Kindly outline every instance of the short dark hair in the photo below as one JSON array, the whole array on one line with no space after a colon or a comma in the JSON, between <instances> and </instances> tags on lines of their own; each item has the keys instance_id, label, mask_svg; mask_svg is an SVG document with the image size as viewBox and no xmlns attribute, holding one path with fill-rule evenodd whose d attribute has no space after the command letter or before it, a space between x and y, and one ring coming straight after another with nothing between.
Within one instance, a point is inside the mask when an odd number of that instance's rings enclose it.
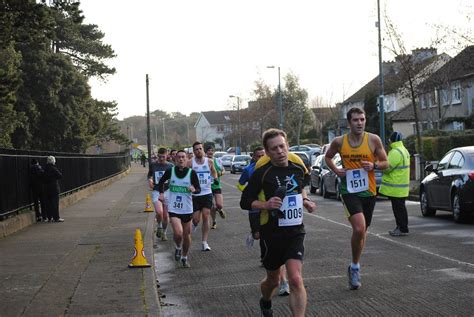
<instances>
[{"instance_id":1,"label":"short dark hair","mask_svg":"<svg viewBox=\"0 0 474 317\"><path fill-rule=\"evenodd\" d=\"M211 149L214 150L214 147L212 145L208 145L207 147L206 145L205 152L206 152Z\"/></svg>"},{"instance_id":2,"label":"short dark hair","mask_svg":"<svg viewBox=\"0 0 474 317\"><path fill-rule=\"evenodd\" d=\"M192 146L192 147L194 151L194 147L197 145L202 145L202 143L198 141L195 141Z\"/></svg>"},{"instance_id":3,"label":"short dark hair","mask_svg":"<svg viewBox=\"0 0 474 317\"><path fill-rule=\"evenodd\" d=\"M352 117L352 114L355 113L360 114L364 114L365 116L365 111L363 109L356 107L352 107L347 113L347 115L346 113L347 121L350 121Z\"/></svg>"},{"instance_id":4,"label":"short dark hair","mask_svg":"<svg viewBox=\"0 0 474 317\"><path fill-rule=\"evenodd\" d=\"M187 156L187 152L183 149L179 149L181 150L177 150L177 154L181 152L186 154Z\"/></svg>"},{"instance_id":5,"label":"short dark hair","mask_svg":"<svg viewBox=\"0 0 474 317\"><path fill-rule=\"evenodd\" d=\"M270 128L263 133L263 138L262 142L265 149L266 150L268 149L267 144L268 139L270 139L279 136L283 136L287 141L287 136L285 132L281 130L274 128Z\"/></svg>"},{"instance_id":6,"label":"short dark hair","mask_svg":"<svg viewBox=\"0 0 474 317\"><path fill-rule=\"evenodd\" d=\"M167 153L167 149L166 148L160 147L158 150L158 154L166 154Z\"/></svg>"},{"instance_id":7,"label":"short dark hair","mask_svg":"<svg viewBox=\"0 0 474 317\"><path fill-rule=\"evenodd\" d=\"M264 150L265 149L261 146L258 146L253 149L253 154L254 154L258 151Z\"/></svg>"},{"instance_id":8,"label":"short dark hair","mask_svg":"<svg viewBox=\"0 0 474 317\"><path fill-rule=\"evenodd\" d=\"M178 152L177 151L176 149L170 149L169 153L170 151L170 154L174 152Z\"/></svg>"}]
</instances>

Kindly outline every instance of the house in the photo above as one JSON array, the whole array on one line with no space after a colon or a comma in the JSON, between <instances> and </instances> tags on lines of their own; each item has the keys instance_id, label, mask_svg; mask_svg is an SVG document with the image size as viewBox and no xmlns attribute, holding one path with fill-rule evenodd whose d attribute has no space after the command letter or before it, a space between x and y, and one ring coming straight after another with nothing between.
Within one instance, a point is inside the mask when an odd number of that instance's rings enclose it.
<instances>
[{"instance_id":1,"label":"house","mask_svg":"<svg viewBox=\"0 0 474 317\"><path fill-rule=\"evenodd\" d=\"M415 90L428 77L449 61L450 57L446 53L437 54L437 50L433 48L420 48L412 51L412 54L397 56L393 62L383 62L384 89L384 111L390 118L390 113L394 113L403 109L411 103L409 84L408 77L403 69L404 66L409 65L411 74L410 74ZM339 130L344 131L347 127L345 115L350 108L357 107L364 109L366 101L370 98L378 97L379 93L379 75L372 79L372 80L343 102L341 108L339 123Z\"/></svg>"},{"instance_id":2,"label":"house","mask_svg":"<svg viewBox=\"0 0 474 317\"><path fill-rule=\"evenodd\" d=\"M465 130L464 121L469 117L473 115L474 93L474 45L467 47L443 66L431 75L423 84L423 90L418 102L420 111L421 124L423 129L458 130Z\"/></svg>"},{"instance_id":3,"label":"house","mask_svg":"<svg viewBox=\"0 0 474 317\"><path fill-rule=\"evenodd\" d=\"M235 115L237 111L229 110L225 111L215 111L201 112L194 126L196 133L196 139L203 143L207 141L216 143L216 149L223 149L227 148L230 144L226 144L226 138L228 134L232 132L232 119Z\"/></svg>"}]
</instances>

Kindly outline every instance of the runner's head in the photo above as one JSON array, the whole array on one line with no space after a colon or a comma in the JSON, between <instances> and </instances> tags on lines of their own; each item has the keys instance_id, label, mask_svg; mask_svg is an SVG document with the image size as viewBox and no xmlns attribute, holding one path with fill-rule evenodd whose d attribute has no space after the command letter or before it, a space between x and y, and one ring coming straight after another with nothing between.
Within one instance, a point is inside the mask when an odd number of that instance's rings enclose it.
<instances>
[{"instance_id":1,"label":"runner's head","mask_svg":"<svg viewBox=\"0 0 474 317\"><path fill-rule=\"evenodd\" d=\"M201 142L197 141L193 143L193 152L195 157L199 159L203 158L204 157L204 153L203 144Z\"/></svg>"},{"instance_id":2,"label":"runner's head","mask_svg":"<svg viewBox=\"0 0 474 317\"><path fill-rule=\"evenodd\" d=\"M174 164L176 156L177 152L177 150L173 149L171 149L170 152L169 156L171 160L171 162L173 162Z\"/></svg>"},{"instance_id":3,"label":"runner's head","mask_svg":"<svg viewBox=\"0 0 474 317\"><path fill-rule=\"evenodd\" d=\"M351 133L354 135L360 135L364 133L366 121L365 115L365 111L364 110L357 107L352 107L347 113L347 119L350 129Z\"/></svg>"},{"instance_id":4,"label":"runner's head","mask_svg":"<svg viewBox=\"0 0 474 317\"><path fill-rule=\"evenodd\" d=\"M176 166L180 167L181 168L185 167L187 164L187 153L183 150L178 150L176 154L175 161Z\"/></svg>"},{"instance_id":5,"label":"runner's head","mask_svg":"<svg viewBox=\"0 0 474 317\"><path fill-rule=\"evenodd\" d=\"M214 153L214 149L212 145L207 145L209 146L206 146L205 152L207 157L211 159L213 158Z\"/></svg>"},{"instance_id":6,"label":"runner's head","mask_svg":"<svg viewBox=\"0 0 474 317\"><path fill-rule=\"evenodd\" d=\"M272 164L278 166L288 166L288 149L287 136L285 132L281 130L272 128L267 130L263 134L263 145L265 149L266 154L270 157Z\"/></svg>"},{"instance_id":7,"label":"runner's head","mask_svg":"<svg viewBox=\"0 0 474 317\"><path fill-rule=\"evenodd\" d=\"M162 164L166 163L167 153L167 152L166 148L159 148L158 151L158 163Z\"/></svg>"},{"instance_id":8,"label":"runner's head","mask_svg":"<svg viewBox=\"0 0 474 317\"><path fill-rule=\"evenodd\" d=\"M252 157L253 161L257 162L259 159L265 155L265 151L263 147L261 146L257 146L253 151Z\"/></svg>"}]
</instances>

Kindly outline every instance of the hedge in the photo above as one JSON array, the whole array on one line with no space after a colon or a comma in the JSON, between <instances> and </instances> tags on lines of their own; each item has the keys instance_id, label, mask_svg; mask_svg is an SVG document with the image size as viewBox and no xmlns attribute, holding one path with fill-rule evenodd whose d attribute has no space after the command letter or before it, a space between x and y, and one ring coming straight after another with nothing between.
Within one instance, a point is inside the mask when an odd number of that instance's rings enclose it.
<instances>
[{"instance_id":1,"label":"hedge","mask_svg":"<svg viewBox=\"0 0 474 317\"><path fill-rule=\"evenodd\" d=\"M446 136L422 136L423 150L423 154L422 156L424 160L433 161L439 160L450 150L457 147L468 146L474 145L474 132L467 130L462 133L454 133L450 135ZM411 136L406 139L404 143L407 148L411 154L418 153L416 150L416 136Z\"/></svg>"}]
</instances>

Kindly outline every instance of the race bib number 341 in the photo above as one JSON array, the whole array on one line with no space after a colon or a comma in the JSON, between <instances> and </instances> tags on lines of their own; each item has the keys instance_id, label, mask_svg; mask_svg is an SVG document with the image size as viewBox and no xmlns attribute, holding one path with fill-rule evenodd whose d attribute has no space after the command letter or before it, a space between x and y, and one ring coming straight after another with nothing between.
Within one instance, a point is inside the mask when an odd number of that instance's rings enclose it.
<instances>
[{"instance_id":1,"label":"race bib number 341","mask_svg":"<svg viewBox=\"0 0 474 317\"><path fill-rule=\"evenodd\" d=\"M349 193L356 193L368 190L369 188L369 182L368 175L367 171L361 168L362 169L356 169L348 170L346 171L346 175L347 189Z\"/></svg>"}]
</instances>

